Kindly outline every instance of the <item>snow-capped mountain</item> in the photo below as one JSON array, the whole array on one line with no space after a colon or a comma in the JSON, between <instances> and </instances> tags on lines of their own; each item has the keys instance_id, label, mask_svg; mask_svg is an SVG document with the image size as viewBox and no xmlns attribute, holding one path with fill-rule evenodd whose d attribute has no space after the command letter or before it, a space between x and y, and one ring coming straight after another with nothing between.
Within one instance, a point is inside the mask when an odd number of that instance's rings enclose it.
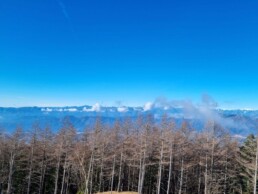
<instances>
[{"instance_id":1,"label":"snow-capped mountain","mask_svg":"<svg viewBox=\"0 0 258 194\"><path fill-rule=\"evenodd\" d=\"M135 119L140 115L152 115L156 121L159 121L164 114L174 119L179 125L183 120L187 120L195 128L201 129L208 120L212 120L228 129L235 134L246 135L250 133L256 133L257 120L258 116L258 110L225 110L199 106L178 107L166 106L156 106L148 102L145 106L133 107L124 106L116 107L105 107L98 104L91 106L47 107L33 107L11 108L0 108L0 128L7 131L12 131L18 126L28 130L32 128L33 124L38 123L43 127L46 126L50 126L54 131L61 127L62 121L65 117L69 117L71 121L78 130L83 130L84 128L93 124L97 117L101 117L102 121L106 123L114 123L116 119L130 118Z\"/></svg>"}]
</instances>

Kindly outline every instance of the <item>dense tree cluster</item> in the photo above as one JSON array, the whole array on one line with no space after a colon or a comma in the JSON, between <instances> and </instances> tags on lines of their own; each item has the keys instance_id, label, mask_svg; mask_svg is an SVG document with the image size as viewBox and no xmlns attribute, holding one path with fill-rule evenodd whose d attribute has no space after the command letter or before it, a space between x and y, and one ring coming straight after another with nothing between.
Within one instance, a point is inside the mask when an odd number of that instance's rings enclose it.
<instances>
[{"instance_id":1,"label":"dense tree cluster","mask_svg":"<svg viewBox=\"0 0 258 194\"><path fill-rule=\"evenodd\" d=\"M161 194L233 194L256 193L257 165L257 141L254 135L249 136L244 143L240 143L221 127L212 121L207 122L203 130L199 131L193 129L185 122L179 127L175 125L173 121L164 116L159 123L154 123L152 116L140 117L136 120L125 119L116 122L112 125L102 124L101 119L97 119L95 125L79 134L66 118L63 122L63 126L59 131L54 133L48 128L43 129L35 124L30 132L18 128L12 134L0 133L0 193L14 194L43 194L47 193L52 194L90 194L107 191L135 191L141 194L155 193Z\"/></svg>"}]
</instances>

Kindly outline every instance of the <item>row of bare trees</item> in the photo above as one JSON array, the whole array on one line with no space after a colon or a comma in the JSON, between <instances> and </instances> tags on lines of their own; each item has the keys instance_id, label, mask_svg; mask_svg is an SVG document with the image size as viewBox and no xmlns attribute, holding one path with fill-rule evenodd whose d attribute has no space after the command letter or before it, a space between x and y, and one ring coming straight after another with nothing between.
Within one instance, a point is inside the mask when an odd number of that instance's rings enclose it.
<instances>
[{"instance_id":1,"label":"row of bare trees","mask_svg":"<svg viewBox=\"0 0 258 194\"><path fill-rule=\"evenodd\" d=\"M5 193L29 194L33 193L46 194L70 194L74 193L89 194L107 191L135 191L141 194L149 193L166 194L239 194L256 192L257 146L255 136L241 145L237 140L233 138L221 127L213 122L207 122L203 130L199 131L193 129L185 122L178 127L172 120L164 116L159 123L154 123L152 116L147 116L132 120L128 119L121 120L112 125L103 124L99 118L93 127L88 128L79 134L67 118L63 122L63 126L59 131L54 133L48 128L43 129L35 124L30 132L18 128L11 134L1 133L0 138L0 194ZM246 143L252 141L252 146Z\"/></svg>"}]
</instances>

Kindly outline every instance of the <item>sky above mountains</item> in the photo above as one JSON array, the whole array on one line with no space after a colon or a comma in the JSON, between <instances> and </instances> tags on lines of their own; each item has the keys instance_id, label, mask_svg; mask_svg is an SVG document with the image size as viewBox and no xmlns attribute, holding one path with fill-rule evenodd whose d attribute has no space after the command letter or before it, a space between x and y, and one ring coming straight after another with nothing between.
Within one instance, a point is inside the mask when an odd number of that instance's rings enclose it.
<instances>
[{"instance_id":1,"label":"sky above mountains","mask_svg":"<svg viewBox=\"0 0 258 194\"><path fill-rule=\"evenodd\" d=\"M218 0L207 1L203 0L192 1L188 0L173 1L169 0L152 1L118 0L103 1L81 0L14 0L0 2L0 106L55 106L93 104L97 102L103 105L142 105L149 101L153 101L160 96L164 96L169 99L190 99L197 103L204 92L214 97L221 108L258 108L257 74L258 70L258 2L254 0L247 1L233 0L226 1Z\"/></svg>"}]
</instances>

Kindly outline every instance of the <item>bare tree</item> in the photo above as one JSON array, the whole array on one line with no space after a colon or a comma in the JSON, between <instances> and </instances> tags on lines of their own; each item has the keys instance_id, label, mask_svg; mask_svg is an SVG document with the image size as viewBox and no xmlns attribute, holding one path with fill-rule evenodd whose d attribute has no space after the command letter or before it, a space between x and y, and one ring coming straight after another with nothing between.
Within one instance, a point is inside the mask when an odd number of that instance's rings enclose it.
<instances>
[{"instance_id":1,"label":"bare tree","mask_svg":"<svg viewBox=\"0 0 258 194\"><path fill-rule=\"evenodd\" d=\"M9 137L9 146L8 148L10 153L9 160L9 172L8 179L7 194L11 194L12 192L13 175L15 171L15 162L16 158L19 153L20 146L22 139L22 130L21 128L17 128L13 135Z\"/></svg>"}]
</instances>

